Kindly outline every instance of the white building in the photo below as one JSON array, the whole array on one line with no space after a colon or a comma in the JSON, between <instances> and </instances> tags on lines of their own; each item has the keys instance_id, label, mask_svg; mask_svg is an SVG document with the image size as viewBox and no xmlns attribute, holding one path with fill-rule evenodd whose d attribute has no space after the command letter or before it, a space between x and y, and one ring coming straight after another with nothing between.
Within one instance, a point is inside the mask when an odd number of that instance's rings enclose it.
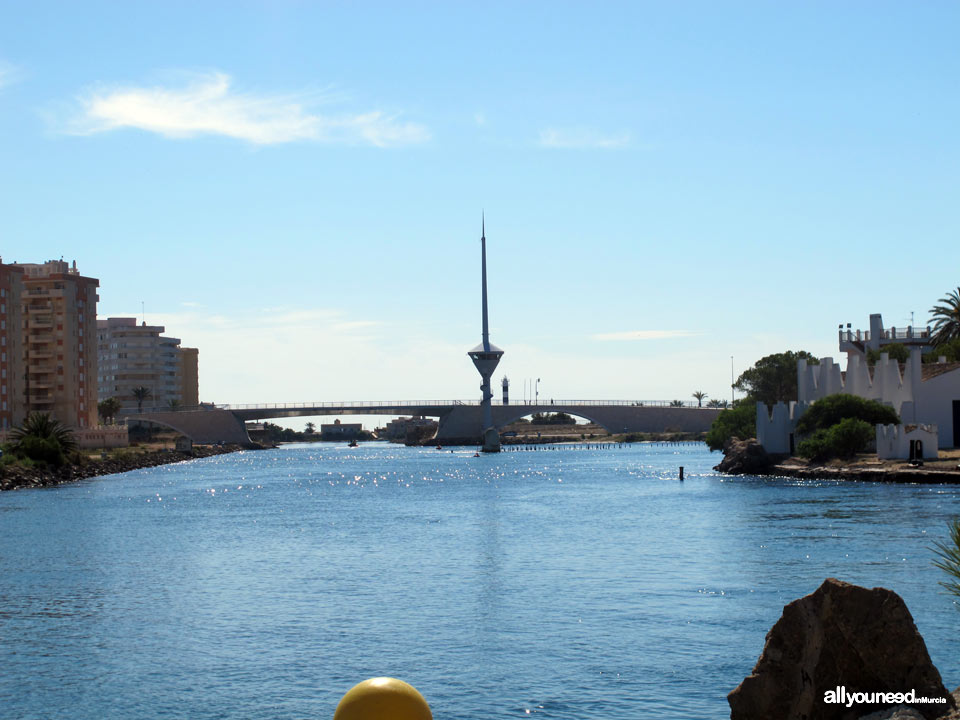
<instances>
[{"instance_id":1,"label":"white building","mask_svg":"<svg viewBox=\"0 0 960 720\"><path fill-rule=\"evenodd\" d=\"M929 349L930 329L897 328L883 329L881 315L871 315L871 330L867 332L840 329L840 350L847 352L847 365L845 373L830 357L822 358L819 365L811 365L802 359L798 362L798 399L788 405L779 402L771 411L764 403L757 403L757 439L769 453L785 453L794 451L793 432L797 421L810 404L828 395L846 393L888 404L900 415L902 424L935 426L940 447L960 447L960 363L947 363L943 357L936 363L921 363L923 349ZM883 351L883 346L900 342L909 348L909 359L902 365ZM867 362L867 350L881 350L879 359L871 369Z\"/></svg>"},{"instance_id":2,"label":"white building","mask_svg":"<svg viewBox=\"0 0 960 720\"><path fill-rule=\"evenodd\" d=\"M192 375L194 386L196 382L196 352L188 348L181 348L179 339L161 335L166 329L162 326L138 325L135 318L97 319L98 351L98 395L100 401L115 396L122 404L120 415L137 413L138 401L133 391L138 387L146 387L151 393L143 402L143 408L169 408L173 405L185 405L184 383L185 362L193 361Z\"/></svg>"}]
</instances>

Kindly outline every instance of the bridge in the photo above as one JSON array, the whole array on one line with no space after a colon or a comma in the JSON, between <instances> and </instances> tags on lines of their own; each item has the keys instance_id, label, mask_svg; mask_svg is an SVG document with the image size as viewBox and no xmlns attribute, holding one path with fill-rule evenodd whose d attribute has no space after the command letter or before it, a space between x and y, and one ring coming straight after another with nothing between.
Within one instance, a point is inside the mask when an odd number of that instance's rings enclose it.
<instances>
[{"instance_id":1,"label":"bridge","mask_svg":"<svg viewBox=\"0 0 960 720\"><path fill-rule=\"evenodd\" d=\"M448 400L443 401L371 401L222 405L172 410L156 408L126 417L130 421L146 421L171 428L200 444L233 443L244 444L249 442L245 422L250 421L308 416L388 415L435 417L440 425L435 440L440 443L477 443L484 432L482 401ZM719 412L720 408L704 408L689 404L678 406L666 401L558 400L547 403L492 403L492 411L494 426L500 430L520 418L537 413L563 412L590 420L612 433L677 431L682 432L706 432Z\"/></svg>"}]
</instances>

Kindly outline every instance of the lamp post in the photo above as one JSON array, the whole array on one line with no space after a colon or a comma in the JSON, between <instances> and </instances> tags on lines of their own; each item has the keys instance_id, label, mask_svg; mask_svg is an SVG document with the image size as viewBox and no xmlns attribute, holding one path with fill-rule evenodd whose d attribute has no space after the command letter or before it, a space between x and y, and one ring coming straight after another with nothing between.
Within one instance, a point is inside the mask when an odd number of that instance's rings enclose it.
<instances>
[{"instance_id":1,"label":"lamp post","mask_svg":"<svg viewBox=\"0 0 960 720\"><path fill-rule=\"evenodd\" d=\"M734 356L731 356L731 406L732 408L734 401Z\"/></svg>"},{"instance_id":2,"label":"lamp post","mask_svg":"<svg viewBox=\"0 0 960 720\"><path fill-rule=\"evenodd\" d=\"M539 382L541 381L540 378L536 378L535 391L535 404L538 405L538 392Z\"/></svg>"}]
</instances>

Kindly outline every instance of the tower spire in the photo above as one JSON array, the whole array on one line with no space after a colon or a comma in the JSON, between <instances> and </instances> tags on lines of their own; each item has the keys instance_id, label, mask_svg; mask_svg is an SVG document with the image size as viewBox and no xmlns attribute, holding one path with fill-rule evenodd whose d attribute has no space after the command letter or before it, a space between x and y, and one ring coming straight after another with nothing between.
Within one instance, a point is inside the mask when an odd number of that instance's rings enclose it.
<instances>
[{"instance_id":1,"label":"tower spire","mask_svg":"<svg viewBox=\"0 0 960 720\"><path fill-rule=\"evenodd\" d=\"M490 352L488 321L487 286L486 260L485 245L485 218L482 213L482 235L481 239L482 247L482 343L485 352Z\"/></svg>"},{"instance_id":2,"label":"tower spire","mask_svg":"<svg viewBox=\"0 0 960 720\"><path fill-rule=\"evenodd\" d=\"M482 269L482 343L468 353L482 378L481 391L482 422L481 431L483 450L487 452L498 452L500 448L499 434L493 423L492 412L492 404L491 377L503 354L501 349L490 343L488 319L485 237L485 214L482 213L481 237Z\"/></svg>"}]
</instances>

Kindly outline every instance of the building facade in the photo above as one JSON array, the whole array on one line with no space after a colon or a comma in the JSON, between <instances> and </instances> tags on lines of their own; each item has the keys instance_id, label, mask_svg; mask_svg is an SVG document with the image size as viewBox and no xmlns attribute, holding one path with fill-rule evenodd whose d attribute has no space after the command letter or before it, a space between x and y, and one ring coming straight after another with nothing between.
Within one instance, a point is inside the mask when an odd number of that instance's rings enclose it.
<instances>
[{"instance_id":1,"label":"building facade","mask_svg":"<svg viewBox=\"0 0 960 720\"><path fill-rule=\"evenodd\" d=\"M199 406L198 375L198 348L181 347L178 357L180 368L180 384L181 404L185 407L194 407Z\"/></svg>"},{"instance_id":2,"label":"building facade","mask_svg":"<svg viewBox=\"0 0 960 720\"><path fill-rule=\"evenodd\" d=\"M845 372L831 357L822 358L818 365L811 365L804 358L798 361L798 397L796 402L777 404L772 410L762 403L757 405L757 439L769 453L792 453L795 448L794 429L799 418L811 404L829 395L843 393L877 401L892 407L906 426L929 426L941 448L960 447L960 363L948 363L943 357L932 363L922 363L922 351L929 348L930 329L883 329L881 316L871 314L871 331L865 332L840 329L840 349L848 354ZM906 345L910 355L902 365L882 348L895 342ZM879 357L872 367L868 364L866 352L871 349L880 351ZM930 449L929 439L924 448Z\"/></svg>"},{"instance_id":3,"label":"building facade","mask_svg":"<svg viewBox=\"0 0 960 720\"><path fill-rule=\"evenodd\" d=\"M47 413L65 425L75 428L89 428L97 426L97 372L96 319L98 279L80 275L74 262L71 266L60 259L40 264L15 264L22 272L21 312L24 350L24 415L34 411Z\"/></svg>"},{"instance_id":4,"label":"building facade","mask_svg":"<svg viewBox=\"0 0 960 720\"><path fill-rule=\"evenodd\" d=\"M5 430L19 425L25 417L25 391L24 340L22 318L23 269L13 265L0 263L0 430Z\"/></svg>"},{"instance_id":5,"label":"building facade","mask_svg":"<svg viewBox=\"0 0 960 720\"><path fill-rule=\"evenodd\" d=\"M191 348L180 348L180 339L163 336L164 326L149 326L144 323L138 325L135 318L109 318L97 320L97 344L98 360L97 393L100 401L113 397L120 401L121 408L117 415L133 414L142 409L169 409L173 407L192 407L198 405L197 374L198 350ZM149 394L139 399L134 391L138 388L145 388Z\"/></svg>"}]
</instances>

